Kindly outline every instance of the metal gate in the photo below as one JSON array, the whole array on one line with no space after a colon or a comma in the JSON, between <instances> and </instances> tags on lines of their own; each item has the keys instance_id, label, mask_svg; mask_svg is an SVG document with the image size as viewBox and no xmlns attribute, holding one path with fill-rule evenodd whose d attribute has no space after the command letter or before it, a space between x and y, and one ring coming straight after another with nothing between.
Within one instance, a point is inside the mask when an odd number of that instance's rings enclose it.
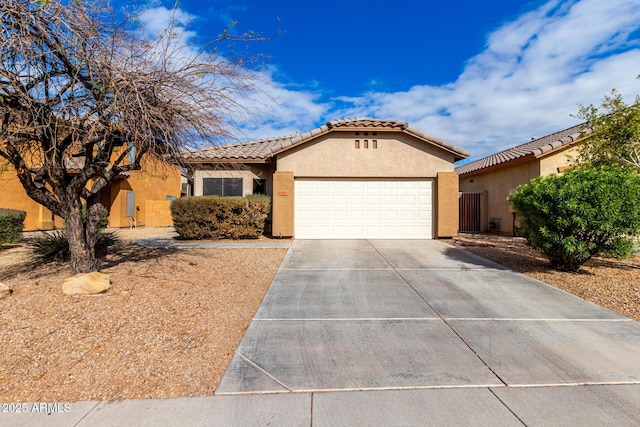
<instances>
[{"instance_id":1,"label":"metal gate","mask_svg":"<svg viewBox=\"0 0 640 427\"><path fill-rule=\"evenodd\" d=\"M459 200L459 232L474 232L479 233L481 230L481 193L461 193Z\"/></svg>"}]
</instances>

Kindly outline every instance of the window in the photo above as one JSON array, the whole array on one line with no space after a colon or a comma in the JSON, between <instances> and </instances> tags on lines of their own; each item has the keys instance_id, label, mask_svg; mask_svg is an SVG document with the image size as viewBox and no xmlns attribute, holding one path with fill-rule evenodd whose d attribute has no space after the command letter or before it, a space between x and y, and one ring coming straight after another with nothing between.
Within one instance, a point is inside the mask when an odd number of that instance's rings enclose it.
<instances>
[{"instance_id":1,"label":"window","mask_svg":"<svg viewBox=\"0 0 640 427\"><path fill-rule=\"evenodd\" d=\"M203 178L203 196L209 196L213 195L222 197L237 196L243 196L243 185L242 178Z\"/></svg>"}]
</instances>

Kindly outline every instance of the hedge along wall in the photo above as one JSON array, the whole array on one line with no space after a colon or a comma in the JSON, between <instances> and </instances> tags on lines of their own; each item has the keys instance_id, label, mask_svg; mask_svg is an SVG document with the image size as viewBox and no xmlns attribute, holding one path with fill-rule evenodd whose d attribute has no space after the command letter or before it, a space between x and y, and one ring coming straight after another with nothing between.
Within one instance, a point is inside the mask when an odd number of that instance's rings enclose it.
<instances>
[{"instance_id":1,"label":"hedge along wall","mask_svg":"<svg viewBox=\"0 0 640 427\"><path fill-rule=\"evenodd\" d=\"M24 227L24 222L26 215L25 211L10 209L0 208L0 244L13 243L19 241L21 237L21 233Z\"/></svg>"},{"instance_id":2,"label":"hedge along wall","mask_svg":"<svg viewBox=\"0 0 640 427\"><path fill-rule=\"evenodd\" d=\"M270 209L270 197L262 195L251 195L244 197L220 197L216 196L184 197L172 201L170 207L174 226L176 231L182 238L195 240L200 239L243 239L258 238L263 232L266 219Z\"/></svg>"}]
</instances>

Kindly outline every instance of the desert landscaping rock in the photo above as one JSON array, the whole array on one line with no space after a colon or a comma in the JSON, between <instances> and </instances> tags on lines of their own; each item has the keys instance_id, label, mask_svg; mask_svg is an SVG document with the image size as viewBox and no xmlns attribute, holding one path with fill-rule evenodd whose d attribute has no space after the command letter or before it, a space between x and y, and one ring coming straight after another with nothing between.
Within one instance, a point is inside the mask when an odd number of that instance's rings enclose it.
<instances>
[{"instance_id":1,"label":"desert landscaping rock","mask_svg":"<svg viewBox=\"0 0 640 427\"><path fill-rule=\"evenodd\" d=\"M111 289L110 277L108 275L98 272L93 272L85 274L78 274L67 279L63 282L62 289L64 294L69 295L94 295L103 293L110 289Z\"/></svg>"},{"instance_id":2,"label":"desert landscaping rock","mask_svg":"<svg viewBox=\"0 0 640 427\"><path fill-rule=\"evenodd\" d=\"M3 283L0 282L0 299L6 298L12 294L13 290Z\"/></svg>"}]
</instances>

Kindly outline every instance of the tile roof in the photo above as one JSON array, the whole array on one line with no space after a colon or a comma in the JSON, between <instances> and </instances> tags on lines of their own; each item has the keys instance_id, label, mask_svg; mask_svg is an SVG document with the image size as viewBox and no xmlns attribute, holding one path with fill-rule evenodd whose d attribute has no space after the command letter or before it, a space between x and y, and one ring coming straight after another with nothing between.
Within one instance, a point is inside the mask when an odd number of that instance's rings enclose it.
<instances>
[{"instance_id":1,"label":"tile roof","mask_svg":"<svg viewBox=\"0 0 640 427\"><path fill-rule=\"evenodd\" d=\"M333 130L340 130L352 128L377 128L402 131L431 142L455 154L457 159L468 158L469 152L451 143L410 126L406 122L395 120L386 120L367 118L350 118L330 121L320 127L304 133L281 137L269 138L242 143L215 147L193 151L184 156L186 160L201 161L214 160L265 160L282 151L323 134L327 133Z\"/></svg>"},{"instance_id":2,"label":"tile roof","mask_svg":"<svg viewBox=\"0 0 640 427\"><path fill-rule=\"evenodd\" d=\"M460 175L478 171L487 168L495 166L528 156L538 157L557 148L573 143L581 137L583 133L584 123L534 140L529 142L500 152L455 168L455 171Z\"/></svg>"}]
</instances>

